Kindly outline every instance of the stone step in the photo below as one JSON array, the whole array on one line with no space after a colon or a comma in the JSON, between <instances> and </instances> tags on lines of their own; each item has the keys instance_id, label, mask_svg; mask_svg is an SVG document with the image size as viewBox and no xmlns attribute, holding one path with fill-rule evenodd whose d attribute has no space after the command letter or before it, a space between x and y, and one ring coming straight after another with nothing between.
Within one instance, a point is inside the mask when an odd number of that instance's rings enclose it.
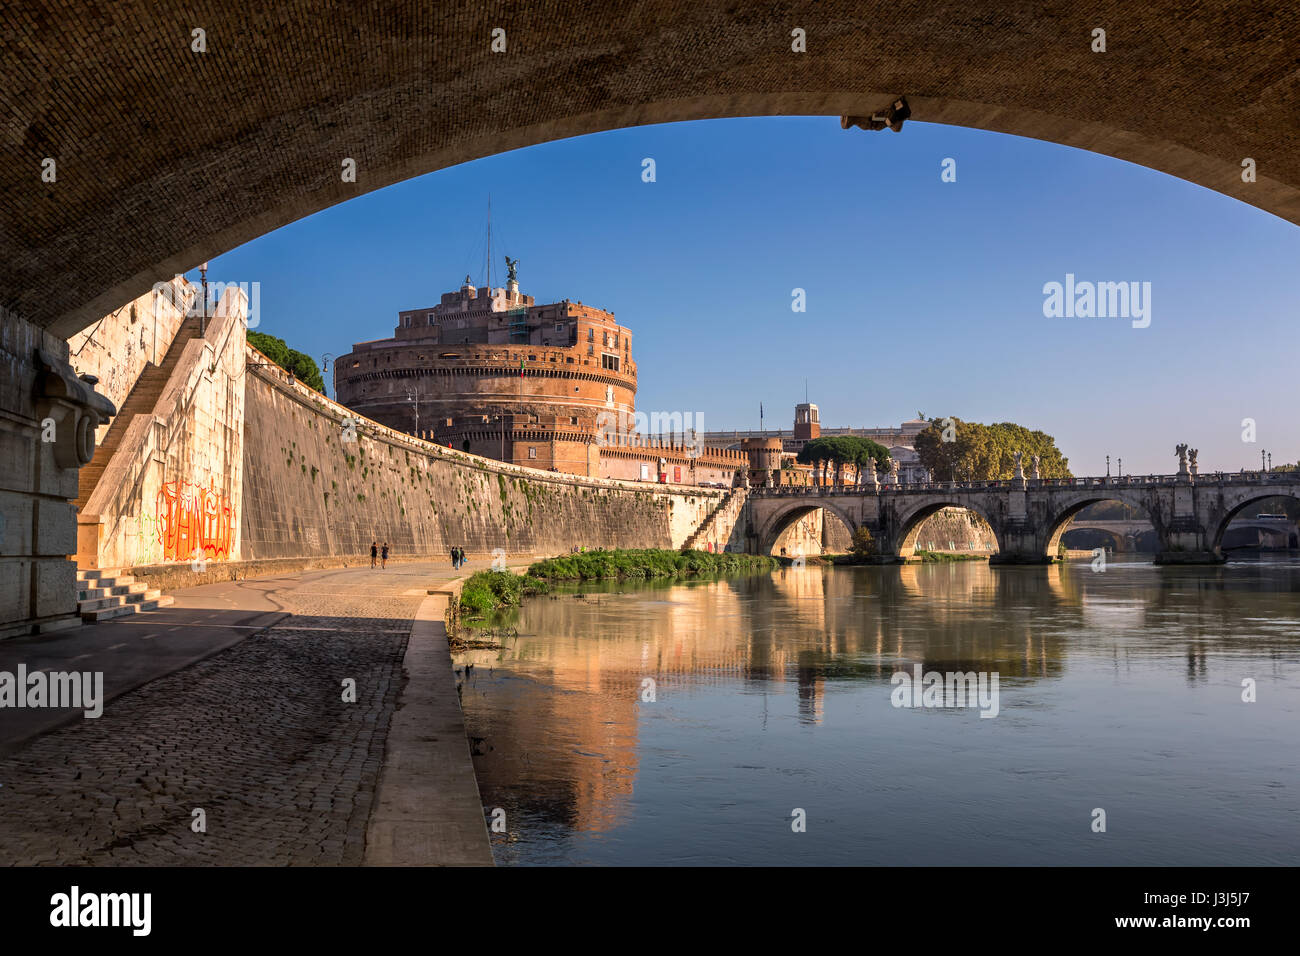
<instances>
[{"instance_id":1,"label":"stone step","mask_svg":"<svg viewBox=\"0 0 1300 956\"><path fill-rule=\"evenodd\" d=\"M78 593L78 600L81 601L108 597L130 593L133 588L143 587L144 585L134 584L117 584L93 587L79 588Z\"/></svg>"},{"instance_id":2,"label":"stone step","mask_svg":"<svg viewBox=\"0 0 1300 956\"><path fill-rule=\"evenodd\" d=\"M78 611L82 613L93 611L104 610L121 606L123 602L122 596L108 596L96 598L87 598L78 602Z\"/></svg>"},{"instance_id":3,"label":"stone step","mask_svg":"<svg viewBox=\"0 0 1300 956\"><path fill-rule=\"evenodd\" d=\"M92 580L98 580L107 577L114 577L121 574L121 568L114 568L112 569L79 569L77 573L77 577L79 581Z\"/></svg>"},{"instance_id":4,"label":"stone step","mask_svg":"<svg viewBox=\"0 0 1300 956\"><path fill-rule=\"evenodd\" d=\"M129 587L137 583L132 575L124 575L126 576L108 577L96 579L92 582L86 582L86 586L92 587L105 588Z\"/></svg>"},{"instance_id":5,"label":"stone step","mask_svg":"<svg viewBox=\"0 0 1300 956\"><path fill-rule=\"evenodd\" d=\"M168 606L174 604L174 597L164 595L152 597L135 603L124 603L114 607L82 612L81 616L83 621L92 623L124 616L156 610L161 607Z\"/></svg>"},{"instance_id":6,"label":"stone step","mask_svg":"<svg viewBox=\"0 0 1300 956\"><path fill-rule=\"evenodd\" d=\"M110 607L81 611L82 621L94 623L136 613L140 607L135 604L119 604Z\"/></svg>"}]
</instances>

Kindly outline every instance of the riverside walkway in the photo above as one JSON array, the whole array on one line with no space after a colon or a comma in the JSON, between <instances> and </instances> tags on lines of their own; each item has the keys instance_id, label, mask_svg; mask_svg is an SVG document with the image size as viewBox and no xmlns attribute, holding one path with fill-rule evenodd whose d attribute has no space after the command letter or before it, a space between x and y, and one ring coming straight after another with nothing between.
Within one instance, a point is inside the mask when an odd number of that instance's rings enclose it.
<instances>
[{"instance_id":1,"label":"riverside walkway","mask_svg":"<svg viewBox=\"0 0 1300 956\"><path fill-rule=\"evenodd\" d=\"M88 720L80 709L0 709L0 857L12 864L101 865L231 865L492 864L442 623L447 595L435 593L488 563L481 558L456 572L447 561L311 571L173 590L174 606L119 621L0 642L0 670L103 672L103 716ZM345 700L350 682L355 682L355 702Z\"/></svg>"}]
</instances>

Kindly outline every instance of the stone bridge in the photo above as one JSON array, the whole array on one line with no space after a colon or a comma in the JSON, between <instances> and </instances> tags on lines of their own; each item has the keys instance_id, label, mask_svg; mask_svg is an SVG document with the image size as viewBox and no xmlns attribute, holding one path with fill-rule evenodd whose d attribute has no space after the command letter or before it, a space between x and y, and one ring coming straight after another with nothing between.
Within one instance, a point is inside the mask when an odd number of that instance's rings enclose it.
<instances>
[{"instance_id":1,"label":"stone bridge","mask_svg":"<svg viewBox=\"0 0 1300 956\"><path fill-rule=\"evenodd\" d=\"M1230 550L1236 547L1257 547L1265 541L1272 547L1296 547L1297 529L1295 522L1276 518L1258 518L1244 509L1227 528L1221 543L1222 550ZM1127 552L1150 549L1151 540L1156 535L1148 522L1137 520L1077 519L1064 530L1066 534L1073 531L1097 532L1109 539L1115 552ZM1253 532L1255 541L1242 544L1242 538ZM1079 547L1067 541L1067 547Z\"/></svg>"},{"instance_id":2,"label":"stone bridge","mask_svg":"<svg viewBox=\"0 0 1300 956\"><path fill-rule=\"evenodd\" d=\"M790 523L820 507L839 517L853 531L865 526L874 537L880 562L905 561L913 556L921 523L944 507L965 507L989 523L1000 551L990 559L995 563L1048 563L1057 557L1062 535L1078 511L1097 502L1115 500L1133 507L1149 521L1157 537L1156 563L1218 563L1225 560L1221 546L1225 532L1236 515L1262 499L1279 496L1300 497L1300 474L1289 472L1247 472L1231 475L1183 474L1116 478L1028 479L828 487L758 488L751 490L741 522L746 550L768 553Z\"/></svg>"}]
</instances>

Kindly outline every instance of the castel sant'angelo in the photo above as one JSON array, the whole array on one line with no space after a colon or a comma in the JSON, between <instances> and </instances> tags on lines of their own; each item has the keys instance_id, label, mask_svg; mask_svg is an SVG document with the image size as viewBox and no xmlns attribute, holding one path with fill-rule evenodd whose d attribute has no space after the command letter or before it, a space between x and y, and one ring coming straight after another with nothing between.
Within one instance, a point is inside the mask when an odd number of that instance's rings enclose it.
<instances>
[{"instance_id":1,"label":"castel sant'angelo","mask_svg":"<svg viewBox=\"0 0 1300 956\"><path fill-rule=\"evenodd\" d=\"M505 288L475 287L468 278L458 290L442 294L436 306L402 311L392 338L358 343L334 365L337 401L381 424L464 451L524 466L589 476L730 487L748 460L743 451L711 448L686 436L667 442L626 428L634 419L638 369L632 355L632 331L618 324L613 313L567 299L543 305L519 291L516 260L507 259L510 274Z\"/></svg>"}]
</instances>

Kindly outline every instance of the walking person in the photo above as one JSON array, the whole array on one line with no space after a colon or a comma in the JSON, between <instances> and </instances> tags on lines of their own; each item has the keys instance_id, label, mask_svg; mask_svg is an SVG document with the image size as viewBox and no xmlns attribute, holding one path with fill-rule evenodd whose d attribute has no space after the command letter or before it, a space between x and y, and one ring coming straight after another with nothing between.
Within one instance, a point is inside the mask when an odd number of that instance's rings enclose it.
<instances>
[{"instance_id":1,"label":"walking person","mask_svg":"<svg viewBox=\"0 0 1300 956\"><path fill-rule=\"evenodd\" d=\"M378 550L377 547L377 542L373 541L370 549L371 565L372 570L376 567Z\"/></svg>"},{"instance_id":2,"label":"walking person","mask_svg":"<svg viewBox=\"0 0 1300 956\"><path fill-rule=\"evenodd\" d=\"M386 569L386 562L389 555L389 546L387 542L385 542L381 551L381 569Z\"/></svg>"},{"instance_id":3,"label":"walking person","mask_svg":"<svg viewBox=\"0 0 1300 956\"><path fill-rule=\"evenodd\" d=\"M458 562L457 549L454 545L449 548L449 554L453 569L458 568Z\"/></svg>"}]
</instances>

